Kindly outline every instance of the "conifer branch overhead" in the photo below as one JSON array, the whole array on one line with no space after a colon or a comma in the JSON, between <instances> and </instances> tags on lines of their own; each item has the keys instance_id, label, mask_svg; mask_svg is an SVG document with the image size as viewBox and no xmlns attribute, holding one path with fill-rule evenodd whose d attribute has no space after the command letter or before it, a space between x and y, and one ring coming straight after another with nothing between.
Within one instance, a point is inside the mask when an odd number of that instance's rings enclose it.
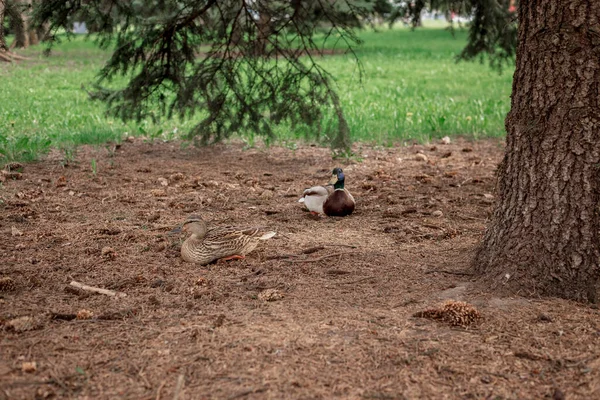
<instances>
[{"instance_id":1,"label":"conifer branch overhead","mask_svg":"<svg viewBox=\"0 0 600 400\"><path fill-rule=\"evenodd\" d=\"M272 137L273 126L282 123L315 125L320 120L325 108L333 107L338 118L339 131L336 142L349 146L349 132L333 86L333 79L318 63L315 57L336 41L342 43L338 50L353 53L352 46L359 42L351 28L359 24L360 7L351 1L316 0L268 1L245 0L169 1L136 2L112 0L67 2L47 0L37 10L37 22L51 20L55 33L59 27L67 28L78 18L84 18L102 46L114 46L112 55L100 73L94 97L106 101L110 113L125 120L134 119L172 117L193 118L199 121L189 135L204 144L216 142L236 132L251 131ZM111 80L120 75L128 77L126 85L118 88Z\"/></svg>"},{"instance_id":2,"label":"conifer branch overhead","mask_svg":"<svg viewBox=\"0 0 600 400\"><path fill-rule=\"evenodd\" d=\"M273 137L273 127L279 123L312 125L315 136L320 137L320 123L325 110L330 111L337 119L337 134L328 133L333 147L347 150L350 145L350 133L331 75L320 66L316 55L334 51L347 52L358 60L353 48L359 41L353 30L372 18L405 19L417 27L422 10L436 10L471 18L469 43L458 57L466 60L485 55L492 66L499 67L513 59L516 42L516 23L510 10L511 0L420 0L408 3L383 0L203 0L153 0L149 1L101 0L44 0L34 9L37 25L50 21L54 34L64 27L69 36L74 21L85 21L100 46L112 49L112 55L100 72L93 97L106 102L110 113L125 120L150 118L155 119L177 116L198 121L188 136L202 143L214 143L235 133L251 131ZM126 76L126 84L120 86L111 81L117 76Z\"/></svg>"}]
</instances>

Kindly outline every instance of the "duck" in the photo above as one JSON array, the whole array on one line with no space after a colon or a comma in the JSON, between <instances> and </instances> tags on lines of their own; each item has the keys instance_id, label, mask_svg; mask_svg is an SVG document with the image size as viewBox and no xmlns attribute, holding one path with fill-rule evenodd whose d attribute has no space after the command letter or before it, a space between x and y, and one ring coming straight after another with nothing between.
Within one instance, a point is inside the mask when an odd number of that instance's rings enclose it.
<instances>
[{"instance_id":1,"label":"duck","mask_svg":"<svg viewBox=\"0 0 600 400\"><path fill-rule=\"evenodd\" d=\"M268 231L260 227L223 226L208 228L206 223L200 216L192 215L186 219L182 226L175 228L172 233L185 232L192 234L183 242L181 249L181 256L184 261L201 265L206 265L216 260L225 260L244 259L246 255L255 249L261 241L268 240L277 234L273 231Z\"/></svg>"},{"instance_id":2,"label":"duck","mask_svg":"<svg viewBox=\"0 0 600 400\"><path fill-rule=\"evenodd\" d=\"M352 214L355 208L355 200L348 190L344 187L345 183L345 176L341 168L337 167L333 169L331 178L327 185L321 186L315 186L305 190L302 196L298 201L304 204L311 213L317 215L324 214L328 216L334 216L343 217Z\"/></svg>"}]
</instances>

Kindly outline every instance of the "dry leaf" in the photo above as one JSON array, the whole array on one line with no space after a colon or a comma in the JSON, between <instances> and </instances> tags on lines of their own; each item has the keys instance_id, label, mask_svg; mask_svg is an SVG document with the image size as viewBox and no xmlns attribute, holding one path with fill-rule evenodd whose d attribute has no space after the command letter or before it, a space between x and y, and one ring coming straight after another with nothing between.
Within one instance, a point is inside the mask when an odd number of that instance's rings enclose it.
<instances>
[{"instance_id":1,"label":"dry leaf","mask_svg":"<svg viewBox=\"0 0 600 400\"><path fill-rule=\"evenodd\" d=\"M34 361L30 361L32 362L23 362L22 365L22 371L28 373L32 373L37 371L37 363Z\"/></svg>"},{"instance_id":2,"label":"dry leaf","mask_svg":"<svg viewBox=\"0 0 600 400\"><path fill-rule=\"evenodd\" d=\"M94 314L92 311L86 309L82 309L77 312L76 317L79 320L87 320L92 318Z\"/></svg>"},{"instance_id":3,"label":"dry leaf","mask_svg":"<svg viewBox=\"0 0 600 400\"><path fill-rule=\"evenodd\" d=\"M168 186L169 184L167 179L162 177L160 178L158 178L158 182L163 186Z\"/></svg>"},{"instance_id":4,"label":"dry leaf","mask_svg":"<svg viewBox=\"0 0 600 400\"><path fill-rule=\"evenodd\" d=\"M172 174L170 177L171 180L175 181L179 181L184 179L185 177L183 173L179 172L178 173Z\"/></svg>"},{"instance_id":5,"label":"dry leaf","mask_svg":"<svg viewBox=\"0 0 600 400\"><path fill-rule=\"evenodd\" d=\"M65 176L60 176L56 181L55 186L57 187L61 187L66 186L67 182Z\"/></svg>"},{"instance_id":6,"label":"dry leaf","mask_svg":"<svg viewBox=\"0 0 600 400\"><path fill-rule=\"evenodd\" d=\"M258 298L263 301L267 301L267 302L279 300L283 298L285 296L279 290L270 288L272 289L267 289L258 294Z\"/></svg>"},{"instance_id":7,"label":"dry leaf","mask_svg":"<svg viewBox=\"0 0 600 400\"><path fill-rule=\"evenodd\" d=\"M167 195L165 190L159 189L153 189L152 188L151 193L154 197L163 197Z\"/></svg>"}]
</instances>

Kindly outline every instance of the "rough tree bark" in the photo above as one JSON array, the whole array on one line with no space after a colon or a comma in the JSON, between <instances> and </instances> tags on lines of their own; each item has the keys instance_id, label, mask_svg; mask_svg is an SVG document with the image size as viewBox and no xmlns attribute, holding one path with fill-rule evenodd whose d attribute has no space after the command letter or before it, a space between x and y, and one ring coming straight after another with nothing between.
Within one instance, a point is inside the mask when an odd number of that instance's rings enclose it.
<instances>
[{"instance_id":1,"label":"rough tree bark","mask_svg":"<svg viewBox=\"0 0 600 400\"><path fill-rule=\"evenodd\" d=\"M6 42L3 29L4 19L7 11L6 4L6 0L0 0L0 62L11 62L15 60L22 60L26 58L14 54L9 51Z\"/></svg>"},{"instance_id":2,"label":"rough tree bark","mask_svg":"<svg viewBox=\"0 0 600 400\"><path fill-rule=\"evenodd\" d=\"M0 0L0 61L4 61L9 62L12 60L8 51L8 46L7 46L3 27L6 8L6 0Z\"/></svg>"},{"instance_id":3,"label":"rough tree bark","mask_svg":"<svg viewBox=\"0 0 600 400\"><path fill-rule=\"evenodd\" d=\"M37 44L37 35L35 30L30 29L30 13L32 4L30 0L13 0L14 5L12 14L13 20L13 24L15 31L15 39L10 47L13 48L26 48L33 44ZM33 38L34 43L30 42Z\"/></svg>"},{"instance_id":4,"label":"rough tree bark","mask_svg":"<svg viewBox=\"0 0 600 400\"><path fill-rule=\"evenodd\" d=\"M5 0L0 0L0 52L5 51L7 51L7 47L4 32L4 27L3 29L4 24L5 6Z\"/></svg>"},{"instance_id":5,"label":"rough tree bark","mask_svg":"<svg viewBox=\"0 0 600 400\"><path fill-rule=\"evenodd\" d=\"M530 0L519 3L517 63L513 81L511 109L506 119L507 138L505 156L498 169L498 199L493 217L474 260L474 269L483 276L483 281L502 291L530 295L546 295L595 302L600 271L599 211L600 183L600 1L578 0Z\"/></svg>"}]
</instances>

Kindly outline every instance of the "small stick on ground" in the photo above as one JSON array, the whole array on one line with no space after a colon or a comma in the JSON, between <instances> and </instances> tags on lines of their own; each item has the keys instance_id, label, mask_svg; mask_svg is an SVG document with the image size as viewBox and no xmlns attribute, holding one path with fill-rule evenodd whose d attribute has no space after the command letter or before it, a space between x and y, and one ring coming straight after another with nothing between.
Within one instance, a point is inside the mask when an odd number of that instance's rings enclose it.
<instances>
[{"instance_id":1,"label":"small stick on ground","mask_svg":"<svg viewBox=\"0 0 600 400\"><path fill-rule=\"evenodd\" d=\"M282 254L278 255L275 255L266 257L266 260L272 260L289 258L299 256L296 254Z\"/></svg>"},{"instance_id":2,"label":"small stick on ground","mask_svg":"<svg viewBox=\"0 0 600 400\"><path fill-rule=\"evenodd\" d=\"M173 400L178 400L182 389L184 384L184 375L182 374L178 377L175 390Z\"/></svg>"},{"instance_id":3,"label":"small stick on ground","mask_svg":"<svg viewBox=\"0 0 600 400\"><path fill-rule=\"evenodd\" d=\"M52 320L61 320L70 321L76 319L76 314L70 313L56 313L52 312L50 315Z\"/></svg>"},{"instance_id":4,"label":"small stick on ground","mask_svg":"<svg viewBox=\"0 0 600 400\"><path fill-rule=\"evenodd\" d=\"M316 247L312 247L302 250L301 254L309 254L322 250L326 248L323 246L314 246Z\"/></svg>"},{"instance_id":5,"label":"small stick on ground","mask_svg":"<svg viewBox=\"0 0 600 400\"><path fill-rule=\"evenodd\" d=\"M70 285L78 288L85 291L88 291L102 294L115 297L123 297L127 296L125 293L113 291L111 290L94 287L90 286L77 282L73 280L73 281L70 282Z\"/></svg>"},{"instance_id":6,"label":"small stick on ground","mask_svg":"<svg viewBox=\"0 0 600 400\"><path fill-rule=\"evenodd\" d=\"M353 252L340 252L327 255L325 255L317 258L302 260L284 260L284 261L292 263L302 263L315 262L320 261L324 259L343 255L350 254Z\"/></svg>"},{"instance_id":7,"label":"small stick on ground","mask_svg":"<svg viewBox=\"0 0 600 400\"><path fill-rule=\"evenodd\" d=\"M260 393L266 391L266 388L257 388L259 389L255 389L243 391L237 394L231 395L233 396L228 397L228 400L231 400L241 398L249 395L252 394Z\"/></svg>"},{"instance_id":8,"label":"small stick on ground","mask_svg":"<svg viewBox=\"0 0 600 400\"><path fill-rule=\"evenodd\" d=\"M269 256L265 259L269 260L282 259L296 257L307 254L311 254L320 250L326 249L325 248L325 246L314 246L316 247L311 247L303 250L298 254L281 254L277 255Z\"/></svg>"},{"instance_id":9,"label":"small stick on ground","mask_svg":"<svg viewBox=\"0 0 600 400\"><path fill-rule=\"evenodd\" d=\"M426 273L424 274L439 273L443 273L455 275L464 276L472 276L473 274L471 273L459 271L441 270L429 270L424 272Z\"/></svg>"},{"instance_id":10,"label":"small stick on ground","mask_svg":"<svg viewBox=\"0 0 600 400\"><path fill-rule=\"evenodd\" d=\"M469 216L464 215L456 213L455 216L459 217L459 218L467 220L484 221L484 222L488 220L485 218L481 218Z\"/></svg>"},{"instance_id":11,"label":"small stick on ground","mask_svg":"<svg viewBox=\"0 0 600 400\"><path fill-rule=\"evenodd\" d=\"M166 382L167 381L163 381L160 385L157 390L156 400L160 400L160 396L162 388L165 386Z\"/></svg>"}]
</instances>

